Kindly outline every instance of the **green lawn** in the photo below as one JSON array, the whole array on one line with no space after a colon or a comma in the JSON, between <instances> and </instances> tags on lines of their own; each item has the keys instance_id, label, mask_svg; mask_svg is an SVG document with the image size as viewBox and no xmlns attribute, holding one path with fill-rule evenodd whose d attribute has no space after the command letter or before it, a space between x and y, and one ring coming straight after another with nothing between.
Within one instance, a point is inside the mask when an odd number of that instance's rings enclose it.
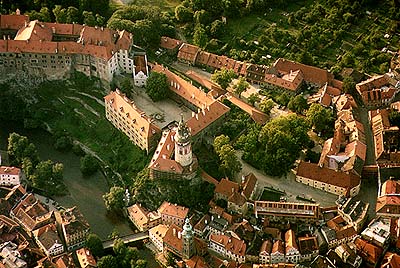
<instances>
[{"instance_id":1,"label":"green lawn","mask_svg":"<svg viewBox=\"0 0 400 268\"><path fill-rule=\"evenodd\" d=\"M44 83L35 92L40 101L32 107L35 115L43 122L49 125L53 132L65 131L75 140L80 142L86 146L102 159L104 167L108 166L113 171L120 174L125 184L131 184L134 176L148 163L149 157L129 140L126 136L115 128L105 117L104 107L101 103L106 92L94 82L85 77L81 77L73 82L63 82L59 81ZM123 183L117 178L120 176L111 176L111 183L119 184Z\"/></svg>"}]
</instances>

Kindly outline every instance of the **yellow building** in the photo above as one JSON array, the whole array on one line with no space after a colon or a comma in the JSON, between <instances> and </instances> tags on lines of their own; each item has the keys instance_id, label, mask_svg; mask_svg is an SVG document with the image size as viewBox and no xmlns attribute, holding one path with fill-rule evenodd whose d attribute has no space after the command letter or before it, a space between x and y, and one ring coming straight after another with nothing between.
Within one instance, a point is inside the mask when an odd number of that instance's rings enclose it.
<instances>
[{"instance_id":1,"label":"yellow building","mask_svg":"<svg viewBox=\"0 0 400 268\"><path fill-rule=\"evenodd\" d=\"M105 103L106 118L117 128L127 135L131 141L132 141L140 148L148 153L157 143L157 134L162 131L154 124L152 119L146 116L146 114L135 106L134 102L130 100L122 93L117 89L116 91L112 91L108 96L104 97Z\"/></svg>"}]
</instances>

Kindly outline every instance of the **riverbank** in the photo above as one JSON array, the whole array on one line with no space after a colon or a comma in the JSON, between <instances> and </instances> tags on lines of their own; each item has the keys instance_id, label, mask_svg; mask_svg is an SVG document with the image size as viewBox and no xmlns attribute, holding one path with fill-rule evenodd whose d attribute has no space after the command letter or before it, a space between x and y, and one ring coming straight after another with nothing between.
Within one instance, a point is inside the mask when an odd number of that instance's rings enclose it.
<instances>
[{"instance_id":1,"label":"riverbank","mask_svg":"<svg viewBox=\"0 0 400 268\"><path fill-rule=\"evenodd\" d=\"M126 221L115 218L109 217L101 195L108 191L108 186L105 178L102 173L98 172L91 176L83 176L80 170L80 162L79 157L70 152L60 152L54 149L53 140L50 134L40 129L29 130L25 129L14 123L9 122L5 122L0 134L0 150L7 150L7 140L9 133L16 132L22 135L27 136L30 141L34 143L38 151L40 157L44 160L50 159L55 162L61 162L64 166L64 182L68 189L69 194L53 198L63 207L70 207L77 206L88 221L91 227L92 232L96 233L104 240L108 235L115 230L121 235L133 233Z\"/></svg>"}]
</instances>

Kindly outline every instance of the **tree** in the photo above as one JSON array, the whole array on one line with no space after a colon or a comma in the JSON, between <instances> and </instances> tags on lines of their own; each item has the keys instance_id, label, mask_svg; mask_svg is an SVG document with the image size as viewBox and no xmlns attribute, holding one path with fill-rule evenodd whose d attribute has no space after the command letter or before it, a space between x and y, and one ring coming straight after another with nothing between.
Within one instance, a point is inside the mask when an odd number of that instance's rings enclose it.
<instances>
[{"instance_id":1,"label":"tree","mask_svg":"<svg viewBox=\"0 0 400 268\"><path fill-rule=\"evenodd\" d=\"M85 11L84 10L82 14L83 18L83 23L88 26L96 26L96 20L94 14L93 16L93 12Z\"/></svg>"},{"instance_id":2,"label":"tree","mask_svg":"<svg viewBox=\"0 0 400 268\"><path fill-rule=\"evenodd\" d=\"M301 114L308 108L307 100L301 95L297 95L289 101L288 106L289 109L294 112Z\"/></svg>"},{"instance_id":3,"label":"tree","mask_svg":"<svg viewBox=\"0 0 400 268\"><path fill-rule=\"evenodd\" d=\"M342 88L344 93L355 94L357 92L356 89L356 84L353 78L349 76L347 77L345 77L343 81L343 85Z\"/></svg>"},{"instance_id":4,"label":"tree","mask_svg":"<svg viewBox=\"0 0 400 268\"><path fill-rule=\"evenodd\" d=\"M104 254L104 250L102 242L98 235L91 233L93 234L89 234L86 240L86 244L85 245L91 252L94 256L99 257L103 255Z\"/></svg>"},{"instance_id":5,"label":"tree","mask_svg":"<svg viewBox=\"0 0 400 268\"><path fill-rule=\"evenodd\" d=\"M55 142L54 145L55 149L61 151L67 151L71 149L72 147L72 141L71 137L70 137L66 135L62 135L58 137L57 137Z\"/></svg>"},{"instance_id":6,"label":"tree","mask_svg":"<svg viewBox=\"0 0 400 268\"><path fill-rule=\"evenodd\" d=\"M210 29L211 36L215 38L219 38L223 33L224 27L224 23L220 20L216 20L212 22Z\"/></svg>"},{"instance_id":7,"label":"tree","mask_svg":"<svg viewBox=\"0 0 400 268\"><path fill-rule=\"evenodd\" d=\"M91 175L95 173L99 168L99 166L98 162L96 158L88 154L80 158L80 169L83 175Z\"/></svg>"},{"instance_id":8,"label":"tree","mask_svg":"<svg viewBox=\"0 0 400 268\"><path fill-rule=\"evenodd\" d=\"M146 85L146 92L154 102L159 101L164 99L168 97L170 92L168 80L166 75L162 73L155 72L151 72L150 75L147 80Z\"/></svg>"},{"instance_id":9,"label":"tree","mask_svg":"<svg viewBox=\"0 0 400 268\"><path fill-rule=\"evenodd\" d=\"M270 115L272 109L275 105L276 104L272 100L268 98L264 98L259 104L259 106L262 112L263 112L268 115Z\"/></svg>"},{"instance_id":10,"label":"tree","mask_svg":"<svg viewBox=\"0 0 400 268\"><path fill-rule=\"evenodd\" d=\"M37 164L39 160L38 153L34 144L29 142L28 138L24 136L22 136L16 133L11 133L9 136L8 140L8 144L7 151L10 158L10 161L12 165L20 166L21 165L24 158L29 158L34 165L36 165Z\"/></svg>"},{"instance_id":11,"label":"tree","mask_svg":"<svg viewBox=\"0 0 400 268\"><path fill-rule=\"evenodd\" d=\"M260 99L257 93L253 93L248 97L247 101L253 106L256 105L254 104L260 100Z\"/></svg>"},{"instance_id":12,"label":"tree","mask_svg":"<svg viewBox=\"0 0 400 268\"><path fill-rule=\"evenodd\" d=\"M42 7L40 10L40 20L44 22L51 22L51 15L50 10L46 7Z\"/></svg>"},{"instance_id":13,"label":"tree","mask_svg":"<svg viewBox=\"0 0 400 268\"><path fill-rule=\"evenodd\" d=\"M116 256L119 257L124 257L126 255L127 249L127 248L124 243L122 239L116 239L114 242L113 250Z\"/></svg>"},{"instance_id":14,"label":"tree","mask_svg":"<svg viewBox=\"0 0 400 268\"><path fill-rule=\"evenodd\" d=\"M240 97L242 93L248 89L250 85L249 84L244 77L240 77L238 80L238 82L234 85L233 89L234 88L235 93L239 95L239 97Z\"/></svg>"},{"instance_id":15,"label":"tree","mask_svg":"<svg viewBox=\"0 0 400 268\"><path fill-rule=\"evenodd\" d=\"M314 130L318 133L323 133L329 131L331 131L333 128L334 119L333 115L333 111L327 108L325 108L319 104L315 103L313 103L310 107L306 114L307 119L314 128Z\"/></svg>"},{"instance_id":16,"label":"tree","mask_svg":"<svg viewBox=\"0 0 400 268\"><path fill-rule=\"evenodd\" d=\"M175 9L175 17L178 21L183 23L190 22L193 20L193 11L190 9L182 5L177 5Z\"/></svg>"},{"instance_id":17,"label":"tree","mask_svg":"<svg viewBox=\"0 0 400 268\"><path fill-rule=\"evenodd\" d=\"M400 127L400 113L398 111L394 110L392 110L389 114L389 120L391 125L395 126Z\"/></svg>"},{"instance_id":18,"label":"tree","mask_svg":"<svg viewBox=\"0 0 400 268\"><path fill-rule=\"evenodd\" d=\"M220 85L225 91L231 82L236 76L236 75L232 69L228 70L224 68L220 69L222 70L217 71L216 70L212 76L211 75L211 80L216 83Z\"/></svg>"},{"instance_id":19,"label":"tree","mask_svg":"<svg viewBox=\"0 0 400 268\"><path fill-rule=\"evenodd\" d=\"M106 255L106 256L101 257L96 265L100 268L119 268L119 266L117 260L114 256L110 255Z\"/></svg>"},{"instance_id":20,"label":"tree","mask_svg":"<svg viewBox=\"0 0 400 268\"><path fill-rule=\"evenodd\" d=\"M55 17L56 22L59 23L66 23L67 17L66 11L64 7L63 9L61 5L55 5L55 6L52 11Z\"/></svg>"},{"instance_id":21,"label":"tree","mask_svg":"<svg viewBox=\"0 0 400 268\"><path fill-rule=\"evenodd\" d=\"M137 260L134 264L134 266L132 262L131 264L131 267L134 268L146 268L147 266L147 261L142 259Z\"/></svg>"},{"instance_id":22,"label":"tree","mask_svg":"<svg viewBox=\"0 0 400 268\"><path fill-rule=\"evenodd\" d=\"M197 24L194 31L193 38L193 43L201 48L205 48L206 45L208 41L208 37L205 30L204 26L201 24Z\"/></svg>"},{"instance_id":23,"label":"tree","mask_svg":"<svg viewBox=\"0 0 400 268\"><path fill-rule=\"evenodd\" d=\"M223 146L229 144L230 140L231 139L227 136L225 135L221 135L216 137L215 137L213 145L214 149L217 154L219 153L222 147Z\"/></svg>"},{"instance_id":24,"label":"tree","mask_svg":"<svg viewBox=\"0 0 400 268\"><path fill-rule=\"evenodd\" d=\"M290 98L287 93L283 92L285 93L280 94L276 99L276 100L278 103L279 104L283 106L287 106L290 100Z\"/></svg>"},{"instance_id":25,"label":"tree","mask_svg":"<svg viewBox=\"0 0 400 268\"><path fill-rule=\"evenodd\" d=\"M66 13L66 23L75 23L79 22L80 18L79 20L80 16L79 9L73 6L71 6L67 8Z\"/></svg>"},{"instance_id":26,"label":"tree","mask_svg":"<svg viewBox=\"0 0 400 268\"><path fill-rule=\"evenodd\" d=\"M235 151L231 144L224 144L220 149L218 153L220 160L220 167L221 171L225 173L228 176L232 178L237 173L241 170L242 166L235 153Z\"/></svg>"},{"instance_id":27,"label":"tree","mask_svg":"<svg viewBox=\"0 0 400 268\"><path fill-rule=\"evenodd\" d=\"M110 191L104 195L103 194L103 199L105 203L107 210L112 211L120 212L122 208L123 208L125 204L124 199L125 195L124 194L124 188L116 186L112 187L111 187Z\"/></svg>"}]
</instances>

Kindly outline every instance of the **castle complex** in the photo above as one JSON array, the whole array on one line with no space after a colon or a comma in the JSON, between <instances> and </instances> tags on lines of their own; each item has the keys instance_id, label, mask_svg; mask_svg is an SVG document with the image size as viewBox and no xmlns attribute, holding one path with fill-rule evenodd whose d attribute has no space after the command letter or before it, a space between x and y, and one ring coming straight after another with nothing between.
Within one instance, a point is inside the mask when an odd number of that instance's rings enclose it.
<instances>
[{"instance_id":1,"label":"castle complex","mask_svg":"<svg viewBox=\"0 0 400 268\"><path fill-rule=\"evenodd\" d=\"M68 78L73 71L79 71L89 76L93 76L105 81L110 82L115 74L132 74L136 86L144 86L148 75L147 60L146 53L133 45L132 34L125 31L118 31L101 27L92 27L76 24L49 23L37 21L30 21L28 16L19 14L18 9L16 15L0 15L0 34L2 38L0 42L0 73L6 74L18 71L52 80Z\"/></svg>"}]
</instances>

